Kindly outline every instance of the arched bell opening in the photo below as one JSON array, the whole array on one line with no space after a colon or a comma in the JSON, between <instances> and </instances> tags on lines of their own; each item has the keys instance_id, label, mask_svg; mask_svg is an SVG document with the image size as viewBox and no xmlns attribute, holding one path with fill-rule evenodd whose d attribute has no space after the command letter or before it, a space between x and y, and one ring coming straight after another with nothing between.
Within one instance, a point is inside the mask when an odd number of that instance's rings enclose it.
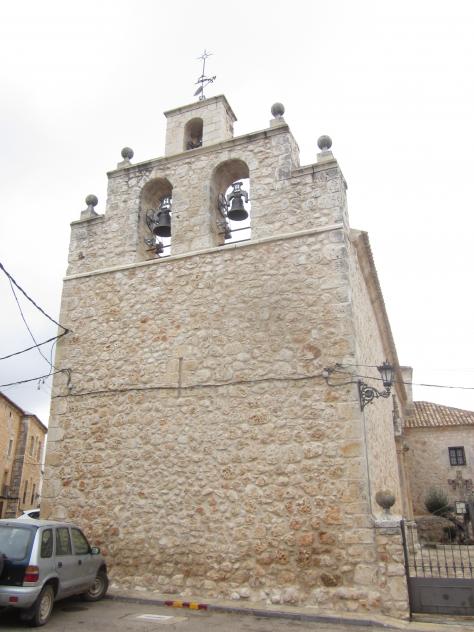
<instances>
[{"instance_id":1,"label":"arched bell opening","mask_svg":"<svg viewBox=\"0 0 474 632\"><path fill-rule=\"evenodd\" d=\"M198 117L192 119L186 123L184 130L184 145L183 149L186 150L194 149L202 146L203 132L203 119Z\"/></svg>"},{"instance_id":2,"label":"arched bell opening","mask_svg":"<svg viewBox=\"0 0 474 632\"><path fill-rule=\"evenodd\" d=\"M250 177L248 165L240 159L232 159L222 163L214 170L211 185L211 205L216 209L217 223L217 231L221 244L247 240L251 237Z\"/></svg>"},{"instance_id":3,"label":"arched bell opening","mask_svg":"<svg viewBox=\"0 0 474 632\"><path fill-rule=\"evenodd\" d=\"M165 178L156 178L149 181L143 188L141 194L141 202L140 206L141 210L143 235L143 243L149 254L155 254L160 257L169 256L171 252L172 220L172 195L173 185Z\"/></svg>"}]
</instances>

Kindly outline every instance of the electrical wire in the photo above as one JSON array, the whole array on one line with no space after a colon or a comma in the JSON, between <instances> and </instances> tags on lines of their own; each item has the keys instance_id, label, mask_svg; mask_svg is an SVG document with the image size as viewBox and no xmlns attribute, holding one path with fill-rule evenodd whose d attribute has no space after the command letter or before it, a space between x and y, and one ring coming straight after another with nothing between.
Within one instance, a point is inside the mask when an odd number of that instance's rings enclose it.
<instances>
[{"instance_id":1,"label":"electrical wire","mask_svg":"<svg viewBox=\"0 0 474 632\"><path fill-rule=\"evenodd\" d=\"M66 335L67 331L65 331L60 334L44 341L24 349L10 354L2 357L0 357L0 361L6 359L16 356L46 344L53 341L57 342L62 336Z\"/></svg>"},{"instance_id":2,"label":"electrical wire","mask_svg":"<svg viewBox=\"0 0 474 632\"><path fill-rule=\"evenodd\" d=\"M54 319L45 312L21 287L15 280L7 271L0 261L0 268L5 274L10 281L10 282L14 284L33 305L45 316L51 321L55 324L62 328L65 332L69 332L69 330Z\"/></svg>"},{"instance_id":3,"label":"electrical wire","mask_svg":"<svg viewBox=\"0 0 474 632\"><path fill-rule=\"evenodd\" d=\"M474 390L474 387L459 386L422 383L409 382L407 381L394 380L392 384L402 384L407 385L424 387L441 388L451 389L470 390ZM383 381L382 377L368 376L364 375L360 375L346 371L336 369L332 369L331 372L342 373L340 374L349 375L361 379L368 379L372 380ZM370 367L370 365L338 365L341 366L365 366Z\"/></svg>"},{"instance_id":4,"label":"electrical wire","mask_svg":"<svg viewBox=\"0 0 474 632\"><path fill-rule=\"evenodd\" d=\"M163 386L154 385L150 386L133 386L120 388L102 389L87 391L71 392L65 395L60 394L53 396L53 398L76 397L88 395L117 394L122 393L158 390L177 391L193 390L203 388L215 388L275 381L300 381L313 379L323 377L322 373L317 373L304 376L294 376L278 377L274 376L270 377L229 382L224 382L193 384L189 385Z\"/></svg>"},{"instance_id":5,"label":"electrical wire","mask_svg":"<svg viewBox=\"0 0 474 632\"><path fill-rule=\"evenodd\" d=\"M42 379L46 379L54 375L61 373L67 373L68 377L68 383L70 382L71 376L71 369L60 369L55 371L48 374L27 379L23 380L16 381L11 383L5 384L0 385L0 388L4 388L31 382L38 381Z\"/></svg>"},{"instance_id":6,"label":"electrical wire","mask_svg":"<svg viewBox=\"0 0 474 632\"><path fill-rule=\"evenodd\" d=\"M11 279L9 279L11 289L21 315L23 321L32 339L35 344L35 348L36 348L43 359L49 364L50 368L50 372L56 368L48 359L42 352L31 330L25 317L20 304L16 293Z\"/></svg>"}]
</instances>

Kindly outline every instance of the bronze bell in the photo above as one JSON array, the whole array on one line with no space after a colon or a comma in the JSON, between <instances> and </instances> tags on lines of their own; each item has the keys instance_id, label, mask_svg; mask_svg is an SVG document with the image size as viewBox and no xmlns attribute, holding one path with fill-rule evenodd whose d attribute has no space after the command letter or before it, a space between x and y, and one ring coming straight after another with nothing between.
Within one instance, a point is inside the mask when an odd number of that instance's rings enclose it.
<instances>
[{"instance_id":1,"label":"bronze bell","mask_svg":"<svg viewBox=\"0 0 474 632\"><path fill-rule=\"evenodd\" d=\"M233 221L242 221L248 218L248 212L245 210L243 201L241 197L237 197L232 199L231 207L228 213L228 217Z\"/></svg>"},{"instance_id":2,"label":"bronze bell","mask_svg":"<svg viewBox=\"0 0 474 632\"><path fill-rule=\"evenodd\" d=\"M171 218L169 210L160 210L158 213L157 220L154 227L153 232L156 235L160 237L171 237Z\"/></svg>"},{"instance_id":3,"label":"bronze bell","mask_svg":"<svg viewBox=\"0 0 474 632\"><path fill-rule=\"evenodd\" d=\"M242 221L248 218L248 213L245 209L243 199L248 202L248 193L241 188L243 182L236 182L232 184L233 190L227 197L227 201L231 202L231 206L227 213L228 218L233 221Z\"/></svg>"}]
</instances>

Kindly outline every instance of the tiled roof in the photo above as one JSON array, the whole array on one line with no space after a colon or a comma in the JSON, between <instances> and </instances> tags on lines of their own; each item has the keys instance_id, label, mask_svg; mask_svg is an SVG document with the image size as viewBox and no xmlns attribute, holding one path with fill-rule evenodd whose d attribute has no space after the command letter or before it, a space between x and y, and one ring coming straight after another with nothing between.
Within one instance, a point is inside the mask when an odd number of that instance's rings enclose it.
<instances>
[{"instance_id":1,"label":"tiled roof","mask_svg":"<svg viewBox=\"0 0 474 632\"><path fill-rule=\"evenodd\" d=\"M455 426L466 425L474 425L474 411L465 410L436 404L429 402L414 402L414 409L413 414L408 417L405 422L405 427L410 428L433 427Z\"/></svg>"}]
</instances>

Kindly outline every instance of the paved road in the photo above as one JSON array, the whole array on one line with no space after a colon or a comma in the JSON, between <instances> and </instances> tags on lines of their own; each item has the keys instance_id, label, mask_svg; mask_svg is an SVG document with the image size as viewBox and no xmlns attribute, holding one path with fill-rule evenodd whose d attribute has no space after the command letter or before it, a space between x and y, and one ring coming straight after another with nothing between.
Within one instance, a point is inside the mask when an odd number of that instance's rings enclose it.
<instances>
[{"instance_id":1,"label":"paved road","mask_svg":"<svg viewBox=\"0 0 474 632\"><path fill-rule=\"evenodd\" d=\"M50 621L45 628L45 632L169 632L173 630L177 632L387 632L387 628L302 621L280 618L265 618L242 614L222 613L190 610L122 602L107 599L93 604L83 602L76 597L56 604ZM408 632L412 628L413 632L428 632L437 628L432 623L443 623L448 625L442 627L438 626L438 630L449 630L448 626L452 626L450 632L474 632L474 621L471 617L461 618L437 617L419 616L417 624L409 625ZM30 628L20 620L17 611L0 612L0 632L26 631Z\"/></svg>"},{"instance_id":2,"label":"paved road","mask_svg":"<svg viewBox=\"0 0 474 632\"><path fill-rule=\"evenodd\" d=\"M188 610L129 603L107 600L91 604L74 599L56 603L50 622L43 628L46 632L165 632L173 630L180 632L359 632L367 632L368 628L351 625L341 625L278 619L261 618L245 615ZM19 620L18 613L9 611L0 614L0 632L22 630L28 629L27 625ZM369 632L378 632L384 629L371 627Z\"/></svg>"}]
</instances>

